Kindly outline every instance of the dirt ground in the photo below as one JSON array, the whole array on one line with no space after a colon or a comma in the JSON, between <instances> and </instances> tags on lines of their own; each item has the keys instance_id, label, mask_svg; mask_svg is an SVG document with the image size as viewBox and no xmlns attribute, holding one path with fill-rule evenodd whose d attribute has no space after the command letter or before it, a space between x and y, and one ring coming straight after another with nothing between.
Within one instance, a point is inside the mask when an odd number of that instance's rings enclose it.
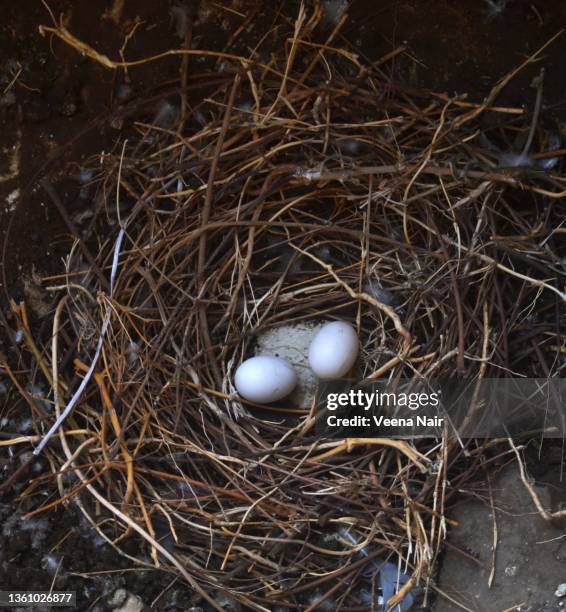
<instances>
[{"instance_id":1,"label":"dirt ground","mask_svg":"<svg viewBox=\"0 0 566 612\"><path fill-rule=\"evenodd\" d=\"M71 245L67 227L38 181L48 174L69 214L76 221L93 205L81 180L81 159L112 147L131 114L146 110L149 117L156 112L156 100L174 87L179 75L179 59L169 58L120 73L103 68L57 40L39 35L38 26L51 24L46 5L36 0L0 3L0 241L3 251L0 281L0 304L10 326L8 299L36 300L32 315L37 326L49 308L49 296L37 289L36 277L60 271L61 259ZM392 61L392 74L414 87L467 95L480 102L496 82L552 37L566 22L566 2L542 0L393 0L376 3L371 0L353 0L348 8L352 19L342 32L340 43L373 60L402 45L407 50ZM490 612L516 609L525 612L549 612L564 609L554 592L566 578L562 526L551 525L538 518L510 467L502 475L492 474L490 485L494 492L491 504L486 487L462 492L462 503L452 510L460 525L454 532L440 572L440 586L469 609ZM137 595L149 610L190 610L202 604L191 590L163 571L149 574L99 540L71 506L25 524L19 518L26 510L17 498L22 485L0 488L0 589L48 589L54 580L57 588L77 590L81 610L119 609L111 599L119 588ZM132 60L180 45L175 29L175 2L117 0L101 2L61 0L49 4L57 19L60 14L68 29L111 58L118 59L126 40L125 57ZM561 36L548 48L540 62L524 69L503 93L500 102L532 108L535 96L530 84L543 65L545 78L542 120L552 126L566 123L565 77L566 36ZM299 2L269 3L236 2L199 3L195 36L200 47L223 48L232 32L253 12L252 19L267 26L275 9L294 16ZM548 504L556 507L564 497L559 467L562 455L555 450L530 464ZM19 426L3 416L14 413L5 401L4 381L0 376L0 434ZM0 449L0 486L22 460ZM497 506L498 542L493 588L487 588L492 559L493 525L492 505ZM16 360L16 353L4 330L0 337L0 360ZM440 597L432 606L436 612L463 609ZM48 467L40 462L31 466L39 472ZM347 4L333 0L334 8Z\"/></svg>"},{"instance_id":2,"label":"dirt ground","mask_svg":"<svg viewBox=\"0 0 566 612\"><path fill-rule=\"evenodd\" d=\"M469 498L455 506L450 517L460 522L452 532L439 577L439 586L446 594L454 597L472 610L520 610L524 612L558 612L564 609L564 602L554 594L565 577L566 547L561 526L551 524L540 517L534 504L521 482L517 466L510 465L500 473L492 476L487 487L482 491L475 491L477 499ZM558 490L560 498L564 500L564 492L556 481L552 484L550 480L554 475L549 472L540 478L535 490L546 509L556 508L554 497ZM436 603L435 609L450 612L462 609L445 598ZM497 540L494 554L494 536Z\"/></svg>"}]
</instances>

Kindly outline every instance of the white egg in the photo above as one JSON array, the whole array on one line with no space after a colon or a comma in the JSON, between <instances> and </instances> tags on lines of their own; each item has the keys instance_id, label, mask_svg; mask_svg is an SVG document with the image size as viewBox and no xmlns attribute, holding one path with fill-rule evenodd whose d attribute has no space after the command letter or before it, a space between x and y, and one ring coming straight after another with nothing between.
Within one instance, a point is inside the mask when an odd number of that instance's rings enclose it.
<instances>
[{"instance_id":1,"label":"white egg","mask_svg":"<svg viewBox=\"0 0 566 612\"><path fill-rule=\"evenodd\" d=\"M236 371L234 380L236 388L241 396L256 403L270 403L282 399L292 392L297 383L297 374L291 365L283 359L274 356L260 355L249 359L243 362Z\"/></svg>"},{"instance_id":2,"label":"white egg","mask_svg":"<svg viewBox=\"0 0 566 612\"><path fill-rule=\"evenodd\" d=\"M335 321L322 326L315 335L309 347L309 361L311 368L320 379L328 380L341 378L346 375L355 363L359 350L359 341L355 330L347 322Z\"/></svg>"}]
</instances>

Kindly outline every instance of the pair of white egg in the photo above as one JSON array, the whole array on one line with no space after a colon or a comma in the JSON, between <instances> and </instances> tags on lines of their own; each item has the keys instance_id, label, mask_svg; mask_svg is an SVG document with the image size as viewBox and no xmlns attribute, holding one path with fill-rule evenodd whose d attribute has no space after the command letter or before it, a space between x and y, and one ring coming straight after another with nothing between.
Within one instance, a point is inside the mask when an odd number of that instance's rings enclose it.
<instances>
[{"instance_id":1,"label":"pair of white egg","mask_svg":"<svg viewBox=\"0 0 566 612\"><path fill-rule=\"evenodd\" d=\"M277 356L261 355L245 360L238 368L235 374L235 386L241 396L256 403L270 403L282 399L291 393L297 384L297 375L293 367L285 360ZM309 347L309 365L317 377L324 380L338 379L346 375L356 360L359 350L359 342L356 332L347 322L335 321L323 325L316 333Z\"/></svg>"}]
</instances>

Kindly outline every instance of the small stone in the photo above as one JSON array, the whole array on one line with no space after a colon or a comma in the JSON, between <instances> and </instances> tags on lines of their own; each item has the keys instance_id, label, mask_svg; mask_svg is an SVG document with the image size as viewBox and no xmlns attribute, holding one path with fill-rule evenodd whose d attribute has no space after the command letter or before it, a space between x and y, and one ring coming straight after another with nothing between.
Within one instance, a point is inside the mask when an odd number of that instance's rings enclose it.
<instances>
[{"instance_id":1,"label":"small stone","mask_svg":"<svg viewBox=\"0 0 566 612\"><path fill-rule=\"evenodd\" d=\"M142 612L144 608L144 604L140 598L132 594L129 594L127 599L123 605L118 608L115 608L115 612Z\"/></svg>"},{"instance_id":2,"label":"small stone","mask_svg":"<svg viewBox=\"0 0 566 612\"><path fill-rule=\"evenodd\" d=\"M125 603L128 596L128 592L122 588L117 588L112 594L108 600L108 605L113 609L117 608Z\"/></svg>"}]
</instances>

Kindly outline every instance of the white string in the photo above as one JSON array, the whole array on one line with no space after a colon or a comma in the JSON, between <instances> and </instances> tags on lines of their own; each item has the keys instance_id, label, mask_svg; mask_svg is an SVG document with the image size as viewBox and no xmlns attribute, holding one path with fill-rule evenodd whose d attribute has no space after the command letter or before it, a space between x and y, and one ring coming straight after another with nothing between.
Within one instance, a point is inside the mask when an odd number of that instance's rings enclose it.
<instances>
[{"instance_id":1,"label":"white string","mask_svg":"<svg viewBox=\"0 0 566 612\"><path fill-rule=\"evenodd\" d=\"M32 453L36 456L40 454L45 446L67 417L79 399L91 378L93 374L102 350L103 342L109 325L111 310L108 310L107 314L103 323L95 352L90 366L86 374L68 404L38 445ZM112 298L115 279L117 271L120 252L121 247L125 233L125 228L121 227L115 244L112 268L110 282L110 296Z\"/></svg>"},{"instance_id":2,"label":"white string","mask_svg":"<svg viewBox=\"0 0 566 612\"><path fill-rule=\"evenodd\" d=\"M103 343L110 321L111 311L109 308L103 323L92 362L86 374L64 410L57 419L42 439L38 446L34 449L33 454L36 456L40 454L50 439L56 432L67 417L79 399L91 378L93 374L102 350ZM126 139L123 144L118 173L116 199L116 206L120 229L114 247L113 258L110 279L110 300L113 296L114 286L117 273L120 254L126 226L129 220L122 222L119 209L119 193L122 163L127 141ZM56 380L53 384L57 384Z\"/></svg>"}]
</instances>

